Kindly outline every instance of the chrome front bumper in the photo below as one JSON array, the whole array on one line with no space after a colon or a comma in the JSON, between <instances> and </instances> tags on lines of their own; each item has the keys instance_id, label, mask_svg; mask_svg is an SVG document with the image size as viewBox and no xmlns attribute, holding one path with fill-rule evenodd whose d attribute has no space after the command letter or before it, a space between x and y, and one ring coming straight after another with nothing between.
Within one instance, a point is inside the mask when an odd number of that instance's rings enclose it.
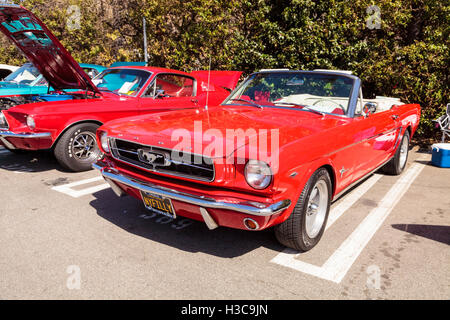
<instances>
[{"instance_id":1,"label":"chrome front bumper","mask_svg":"<svg viewBox=\"0 0 450 320\"><path fill-rule=\"evenodd\" d=\"M141 191L150 193L175 200L199 206L202 214L205 218L205 208L229 210L249 215L260 216L269 216L277 214L288 208L292 202L288 199L280 201L274 204L268 204L259 202L243 201L235 203L219 201L212 198L186 193L156 185L152 183L144 182L117 172L114 168L104 167L98 164L93 164L93 168L100 171L104 178L111 186L114 192L120 197L124 192L115 182L123 184Z\"/></svg>"},{"instance_id":2,"label":"chrome front bumper","mask_svg":"<svg viewBox=\"0 0 450 320\"><path fill-rule=\"evenodd\" d=\"M2 141L5 146L10 149L16 149L14 145L13 145L8 141L4 138L10 137L17 138L27 138L34 139L43 138L47 138L51 137L51 133L50 132L30 133L16 133L6 130L1 130L0 128L0 141Z\"/></svg>"}]
</instances>

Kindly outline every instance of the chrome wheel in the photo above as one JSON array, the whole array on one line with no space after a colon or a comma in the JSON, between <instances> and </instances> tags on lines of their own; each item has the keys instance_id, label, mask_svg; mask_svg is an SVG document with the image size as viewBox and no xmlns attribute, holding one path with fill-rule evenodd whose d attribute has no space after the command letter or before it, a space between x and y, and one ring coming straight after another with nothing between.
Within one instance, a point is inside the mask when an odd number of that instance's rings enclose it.
<instances>
[{"instance_id":1,"label":"chrome wheel","mask_svg":"<svg viewBox=\"0 0 450 320\"><path fill-rule=\"evenodd\" d=\"M305 229L307 234L310 238L314 238L318 235L322 228L327 213L328 205L328 190L326 182L322 180L318 180L313 188L309 197L306 213Z\"/></svg>"},{"instance_id":2,"label":"chrome wheel","mask_svg":"<svg viewBox=\"0 0 450 320\"><path fill-rule=\"evenodd\" d=\"M95 134L91 132L82 132L75 136L73 140L71 148L72 154L75 159L83 161L96 159L99 156L100 152L96 142Z\"/></svg>"},{"instance_id":3,"label":"chrome wheel","mask_svg":"<svg viewBox=\"0 0 450 320\"><path fill-rule=\"evenodd\" d=\"M400 169L403 169L406 164L407 161L409 144L408 138L404 138L402 141L400 148L400 152L399 161Z\"/></svg>"}]
</instances>

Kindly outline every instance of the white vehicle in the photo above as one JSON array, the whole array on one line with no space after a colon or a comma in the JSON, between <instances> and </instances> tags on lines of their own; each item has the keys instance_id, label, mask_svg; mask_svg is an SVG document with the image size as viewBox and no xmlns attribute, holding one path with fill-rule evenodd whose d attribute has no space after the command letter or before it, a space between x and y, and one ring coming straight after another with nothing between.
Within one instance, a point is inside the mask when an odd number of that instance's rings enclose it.
<instances>
[{"instance_id":1,"label":"white vehicle","mask_svg":"<svg viewBox=\"0 0 450 320\"><path fill-rule=\"evenodd\" d=\"M0 64L0 80L4 79L7 76L18 69L20 67L8 65L2 64Z\"/></svg>"}]
</instances>

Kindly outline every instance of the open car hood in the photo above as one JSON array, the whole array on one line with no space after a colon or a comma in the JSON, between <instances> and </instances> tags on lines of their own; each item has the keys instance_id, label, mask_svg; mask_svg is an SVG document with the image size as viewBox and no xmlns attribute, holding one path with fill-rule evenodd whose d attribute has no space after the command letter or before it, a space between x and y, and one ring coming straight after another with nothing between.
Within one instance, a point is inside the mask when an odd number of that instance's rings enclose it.
<instances>
[{"instance_id":1,"label":"open car hood","mask_svg":"<svg viewBox=\"0 0 450 320\"><path fill-rule=\"evenodd\" d=\"M36 16L26 9L18 5L10 5L2 4L0 7L0 29L23 53L27 58L40 72L47 80L52 87L56 90L73 89L90 90L100 94L96 86L92 83L90 78L51 32Z\"/></svg>"}]
</instances>

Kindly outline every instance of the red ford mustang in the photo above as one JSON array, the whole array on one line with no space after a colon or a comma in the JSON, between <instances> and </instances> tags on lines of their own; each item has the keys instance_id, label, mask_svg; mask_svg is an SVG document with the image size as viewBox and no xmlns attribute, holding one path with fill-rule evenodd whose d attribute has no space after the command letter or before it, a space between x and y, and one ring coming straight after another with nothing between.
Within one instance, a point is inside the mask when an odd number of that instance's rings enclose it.
<instances>
[{"instance_id":1,"label":"red ford mustang","mask_svg":"<svg viewBox=\"0 0 450 320\"><path fill-rule=\"evenodd\" d=\"M129 194L141 200L147 209L174 218L182 216L205 222L211 230L219 226L252 230L274 227L276 236L283 245L303 251L308 250L317 244L325 228L331 202L357 182L381 167L389 174L400 174L406 166L410 139L418 127L420 116L420 106L416 104L404 104L399 99L386 97L364 98L359 78L347 72L325 71L297 71L273 70L251 74L220 106L175 111L115 120L101 127L97 132L98 142L106 156L94 165L109 183L118 196Z\"/></svg>"},{"instance_id":2,"label":"red ford mustang","mask_svg":"<svg viewBox=\"0 0 450 320\"><path fill-rule=\"evenodd\" d=\"M208 104L218 104L224 100L239 81L241 72L229 71L198 71L189 73L156 67L120 67L107 69L92 81L43 23L29 11L17 5L0 5L0 30L14 42L17 46L45 77L56 92L44 97L21 96L0 99L0 144L11 150L25 150L52 149L57 159L64 167L76 171L88 170L101 154L97 146L95 136L96 129L105 122L118 118L167 110L194 108Z\"/></svg>"}]
</instances>

